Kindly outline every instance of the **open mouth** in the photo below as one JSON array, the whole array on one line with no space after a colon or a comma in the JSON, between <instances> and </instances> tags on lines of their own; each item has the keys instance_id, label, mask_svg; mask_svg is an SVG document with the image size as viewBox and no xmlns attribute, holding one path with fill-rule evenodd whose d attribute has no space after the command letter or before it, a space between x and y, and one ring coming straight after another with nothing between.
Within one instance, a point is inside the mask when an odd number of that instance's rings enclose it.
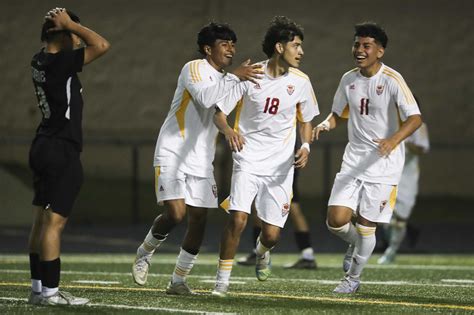
<instances>
[{"instance_id":1,"label":"open mouth","mask_svg":"<svg viewBox=\"0 0 474 315\"><path fill-rule=\"evenodd\" d=\"M356 60L360 62L366 59L366 57L362 55L358 55L354 57L356 58Z\"/></svg>"}]
</instances>

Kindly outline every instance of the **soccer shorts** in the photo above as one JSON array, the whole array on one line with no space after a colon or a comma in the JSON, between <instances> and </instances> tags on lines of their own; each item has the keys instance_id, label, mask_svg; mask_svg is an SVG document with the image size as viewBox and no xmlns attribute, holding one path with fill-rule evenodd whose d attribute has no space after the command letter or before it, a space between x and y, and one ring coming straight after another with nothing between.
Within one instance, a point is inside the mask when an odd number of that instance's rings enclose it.
<instances>
[{"instance_id":1,"label":"soccer shorts","mask_svg":"<svg viewBox=\"0 0 474 315\"><path fill-rule=\"evenodd\" d=\"M158 204L162 204L163 201L170 200L184 199L185 204L196 207L211 208L217 208L217 187L214 178L197 177L180 171L176 167L159 166L155 166L155 191Z\"/></svg>"},{"instance_id":2,"label":"soccer shorts","mask_svg":"<svg viewBox=\"0 0 474 315\"><path fill-rule=\"evenodd\" d=\"M83 171L80 159L80 151L78 151L73 143L67 140L53 137L41 136L37 136L32 143L29 154L29 164L33 174L33 182L34 196L32 204L46 209L50 209L54 212L64 217L69 217L74 203L77 197L83 182Z\"/></svg>"},{"instance_id":3,"label":"soccer shorts","mask_svg":"<svg viewBox=\"0 0 474 315\"><path fill-rule=\"evenodd\" d=\"M293 171L287 175L279 176L264 176L256 175L240 171L234 171L232 176L231 187L228 210L241 211L250 214L252 202L255 200L255 207L257 211L257 215L263 222L283 228L288 217L290 206L292 193Z\"/></svg>"},{"instance_id":4,"label":"soccer shorts","mask_svg":"<svg viewBox=\"0 0 474 315\"><path fill-rule=\"evenodd\" d=\"M400 218L406 220L410 217L412 211L415 204L417 193L418 195L418 184L419 174L418 170L411 171L410 169L405 166L402 175L400 182L398 186L398 192L395 210L395 215Z\"/></svg>"},{"instance_id":5,"label":"soccer shorts","mask_svg":"<svg viewBox=\"0 0 474 315\"><path fill-rule=\"evenodd\" d=\"M379 183L372 183L363 181L346 174L338 173L333 186L328 204L330 206L344 206L350 208L359 215L368 220L373 222L384 223L389 223L395 206L397 191L397 186Z\"/></svg>"}]
</instances>

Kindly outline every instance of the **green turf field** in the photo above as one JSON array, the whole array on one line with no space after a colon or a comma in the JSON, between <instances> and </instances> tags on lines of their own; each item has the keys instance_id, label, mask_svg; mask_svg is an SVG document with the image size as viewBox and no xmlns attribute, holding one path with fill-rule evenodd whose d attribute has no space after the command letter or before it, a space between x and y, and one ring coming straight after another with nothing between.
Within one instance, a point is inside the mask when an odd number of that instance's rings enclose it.
<instances>
[{"instance_id":1,"label":"green turf field","mask_svg":"<svg viewBox=\"0 0 474 315\"><path fill-rule=\"evenodd\" d=\"M130 269L134 256L130 255L85 254L81 255L64 254L62 258L62 288L74 294L92 299L90 305L79 307L54 307L32 306L25 303L29 292L29 272L27 255L0 255L0 302L2 313L27 313L62 314L66 312L77 313L141 313L146 312L196 314L209 313L320 314L396 314L405 313L474 314L474 255L401 255L394 266L378 266L373 264L378 256L373 257L364 272L360 291L352 296L340 296L331 292L343 275L340 265L342 255L322 254L318 256L319 269L315 271L287 271L281 266L296 259L296 255L275 254L273 258L273 275L265 282L256 281L253 267L235 266L232 272L230 294L226 299L210 296L216 270L217 254L202 254L188 279L190 285L199 295L187 297L167 296L164 291L174 267L175 255L165 254L155 255L147 284L144 288L134 284L130 274Z\"/></svg>"}]
</instances>

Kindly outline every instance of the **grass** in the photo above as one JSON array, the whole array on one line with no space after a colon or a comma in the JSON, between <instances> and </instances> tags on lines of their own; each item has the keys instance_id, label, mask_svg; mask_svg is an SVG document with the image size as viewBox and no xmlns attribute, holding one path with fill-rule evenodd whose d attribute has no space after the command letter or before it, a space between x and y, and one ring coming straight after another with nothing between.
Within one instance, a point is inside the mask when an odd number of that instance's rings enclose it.
<instances>
[{"instance_id":1,"label":"grass","mask_svg":"<svg viewBox=\"0 0 474 315\"><path fill-rule=\"evenodd\" d=\"M284 270L283 264L295 260L297 255L276 254L273 258L273 274L267 282L256 281L253 267L233 266L230 293L226 299L211 296L217 264L217 254L202 254L188 279L189 285L200 295L188 297L167 296L164 291L174 267L175 255L167 254L155 255L146 287L134 285L130 273L132 255L110 254L78 255L64 254L62 260L61 287L75 295L91 298L91 305L84 307L39 307L26 304L26 298L29 293L29 272L27 255L0 255L0 303L3 313L29 313L62 314L66 311L70 313L142 313L146 311L162 313L213 313L312 314L316 313L327 314L398 314L402 313L431 314L472 314L474 310L474 255L400 255L395 265L381 266L375 265L376 255L372 258L364 272L360 292L350 296L335 295L331 292L343 274L340 266L341 255L327 254L318 255L319 270L315 271L295 270Z\"/></svg>"}]
</instances>

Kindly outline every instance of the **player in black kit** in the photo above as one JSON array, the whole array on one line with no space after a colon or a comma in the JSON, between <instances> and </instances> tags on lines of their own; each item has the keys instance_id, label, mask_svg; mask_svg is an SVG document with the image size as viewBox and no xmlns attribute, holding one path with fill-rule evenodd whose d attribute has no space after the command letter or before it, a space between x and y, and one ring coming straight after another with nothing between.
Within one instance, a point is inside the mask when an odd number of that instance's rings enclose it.
<instances>
[{"instance_id":1,"label":"player in black kit","mask_svg":"<svg viewBox=\"0 0 474 315\"><path fill-rule=\"evenodd\" d=\"M28 302L32 304L61 305L79 305L88 303L88 299L75 297L68 293L58 290L60 275L60 246L61 234L71 212L72 207L80 189L83 179L83 174L80 156L82 149L82 116L83 102L81 94L82 88L77 73L82 71L82 67L103 55L111 46L102 36L81 25L77 16L63 8L55 8L48 12L42 27L41 40L45 45L33 58L31 64L34 87L42 117L30 149L29 161L33 174L34 200L34 220L29 239L29 249L32 290Z\"/></svg>"}]
</instances>

